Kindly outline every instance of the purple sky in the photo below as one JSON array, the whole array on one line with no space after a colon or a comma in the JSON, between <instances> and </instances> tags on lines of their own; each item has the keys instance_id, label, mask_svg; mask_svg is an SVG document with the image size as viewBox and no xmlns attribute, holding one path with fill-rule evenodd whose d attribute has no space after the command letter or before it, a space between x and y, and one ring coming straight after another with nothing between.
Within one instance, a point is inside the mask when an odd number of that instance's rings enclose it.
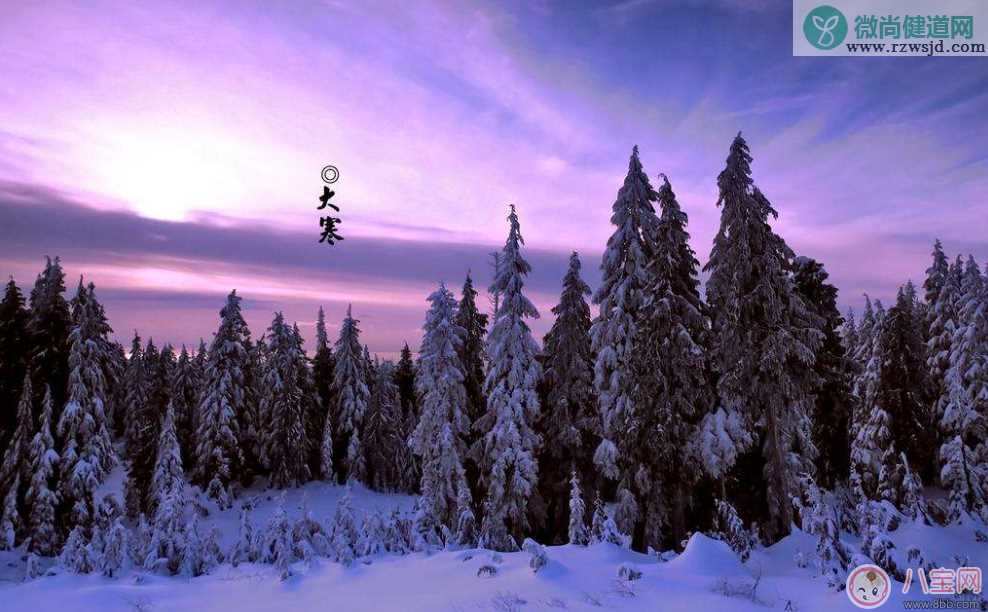
<instances>
[{"instance_id":1,"label":"purple sky","mask_svg":"<svg viewBox=\"0 0 988 612\"><path fill-rule=\"evenodd\" d=\"M255 336L265 330L275 308L299 322L310 339L317 306L323 303L334 326L351 301L373 352L392 354L404 339L416 346L428 294L440 279L458 289L468 268L487 286L487 254L504 241L506 203L517 204L533 267L529 292L545 316L555 303L569 250L580 250L590 284L596 284L600 253L610 232L609 212L635 143L650 176L667 173L689 218L694 247L705 262L718 221L715 181L734 133L743 130L753 150L755 179L781 213L775 226L797 252L823 260L840 290L842 306L858 305L863 290L887 300L907 277L921 282L933 238L941 237L949 254L971 252L984 263L988 182L988 66L983 58L792 58L790 4L766 0L631 0L583 5L567 1L475 3L202 1L141 3L94 1L9 3L0 24L0 269L28 289L47 254L62 255L72 288L80 272L95 282L119 336L127 338L135 327L155 340L191 343L211 336L224 295L234 286L245 298L246 314ZM330 162L340 168L337 196L345 242L333 247L317 246L319 169ZM540 335L550 324L547 316L535 326Z\"/></svg>"}]
</instances>

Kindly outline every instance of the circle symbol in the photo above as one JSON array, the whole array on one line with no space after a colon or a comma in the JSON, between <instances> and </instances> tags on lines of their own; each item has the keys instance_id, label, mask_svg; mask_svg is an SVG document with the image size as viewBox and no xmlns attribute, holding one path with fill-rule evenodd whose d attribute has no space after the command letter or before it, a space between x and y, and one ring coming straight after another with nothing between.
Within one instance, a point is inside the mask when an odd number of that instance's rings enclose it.
<instances>
[{"instance_id":1,"label":"circle symbol","mask_svg":"<svg viewBox=\"0 0 988 612\"><path fill-rule=\"evenodd\" d=\"M331 165L327 165L322 169L321 174L322 180L326 183L330 184L334 183L338 180L339 176L339 171L335 166Z\"/></svg>"},{"instance_id":2,"label":"circle symbol","mask_svg":"<svg viewBox=\"0 0 988 612\"><path fill-rule=\"evenodd\" d=\"M880 607L889 599L891 591L891 581L886 571L875 565L867 564L858 566L848 576L846 584L846 593L852 604L863 609L872 609Z\"/></svg>"},{"instance_id":3,"label":"circle symbol","mask_svg":"<svg viewBox=\"0 0 988 612\"><path fill-rule=\"evenodd\" d=\"M848 31L848 23L844 15L837 9L828 5L822 5L815 8L807 14L803 24L803 33L809 43L820 50L830 50L841 44L846 38Z\"/></svg>"}]
</instances>

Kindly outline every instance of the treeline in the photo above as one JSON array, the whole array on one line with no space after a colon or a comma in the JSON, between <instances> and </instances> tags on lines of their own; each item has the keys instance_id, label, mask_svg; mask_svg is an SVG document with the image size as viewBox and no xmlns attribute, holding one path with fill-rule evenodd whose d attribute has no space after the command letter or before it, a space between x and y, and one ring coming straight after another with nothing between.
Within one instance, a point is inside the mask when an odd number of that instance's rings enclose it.
<instances>
[{"instance_id":1,"label":"treeline","mask_svg":"<svg viewBox=\"0 0 988 612\"><path fill-rule=\"evenodd\" d=\"M684 213L666 176L655 190L634 149L610 219L615 227L603 254L601 286L592 295L573 253L551 329L539 347L526 321L540 316L523 291L528 265L517 214L512 206L507 240L496 258L490 321L468 274L459 299L442 284L430 296L417 361L406 344L396 364L371 357L349 308L332 347L320 308L313 355L307 355L299 329L277 312L265 333L254 339L242 316L237 292L230 293L211 344L192 351L135 337L128 352L108 338L111 330L92 284L80 284L68 302L59 259L49 260L30 294L30 308L12 279L0 306L1 544L46 556L106 539L115 526L141 524L151 559L169 558L172 572L181 561L163 550L189 534L188 482L226 509L254 481L285 489L311 480L358 481L375 490L414 493L420 497L405 546L475 545L514 551L526 536L548 543L584 543L591 537L627 542L637 550L678 548L695 530L716 534L745 556L754 542L775 542L797 525L819 537L820 569L837 583L853 558L837 536L842 530L862 535L861 554L897 573L886 532L903 520L954 522L986 514L988 384L988 283L971 256L950 263L937 241L921 296L906 282L889 310L869 299L859 322L838 312L837 293L821 263L795 253L770 226L777 210L753 182L749 147L739 134L717 179L722 221L704 270L709 276L703 294ZM93 498L108 471L121 459L128 467L124 503ZM923 483L947 489L947 502L923 498Z\"/></svg>"}]
</instances>

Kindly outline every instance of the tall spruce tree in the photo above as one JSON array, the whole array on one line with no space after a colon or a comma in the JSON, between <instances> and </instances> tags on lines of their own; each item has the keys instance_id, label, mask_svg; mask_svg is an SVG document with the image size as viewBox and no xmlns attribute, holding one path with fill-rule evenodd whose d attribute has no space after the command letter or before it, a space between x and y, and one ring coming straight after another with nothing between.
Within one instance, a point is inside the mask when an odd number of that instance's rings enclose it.
<instances>
[{"instance_id":1,"label":"tall spruce tree","mask_svg":"<svg viewBox=\"0 0 988 612\"><path fill-rule=\"evenodd\" d=\"M241 313L240 298L234 290L228 297L226 305L220 312L221 322L209 350L199 408L199 426L197 437L196 481L205 487L208 495L224 508L231 506L230 483L239 477L243 458L240 445L238 415L245 407L247 396L245 370L248 366L248 347L249 331Z\"/></svg>"},{"instance_id":2,"label":"tall spruce tree","mask_svg":"<svg viewBox=\"0 0 988 612\"><path fill-rule=\"evenodd\" d=\"M201 383L186 347L182 345L181 351L174 367L171 383L172 396L171 400L174 408L176 430L182 455L183 465L187 471L191 472L194 467L196 419L199 401L199 387Z\"/></svg>"},{"instance_id":3,"label":"tall spruce tree","mask_svg":"<svg viewBox=\"0 0 988 612\"><path fill-rule=\"evenodd\" d=\"M599 306L599 313L591 329L592 349L595 354L595 386L598 393L604 438L595 452L595 462L606 477L619 480L618 451L614 443L623 433L619 424L634 410L632 394L635 384L632 371L632 358L636 344L646 341L638 335L637 322L648 282L647 265L653 253L658 221L653 204L658 198L644 171L635 145L629 163L628 173L613 205L611 223L617 228L608 240L601 264L601 285L592 299Z\"/></svg>"},{"instance_id":4,"label":"tall spruce tree","mask_svg":"<svg viewBox=\"0 0 988 612\"><path fill-rule=\"evenodd\" d=\"M333 423L335 430L333 437L333 462L340 484L352 479L363 482L366 476L364 453L361 440L363 421L370 395L367 383L367 366L359 340L359 321L353 318L349 305L335 347L334 355L336 363L334 373L333 391L336 401L337 420Z\"/></svg>"},{"instance_id":5,"label":"tall spruce tree","mask_svg":"<svg viewBox=\"0 0 988 612\"><path fill-rule=\"evenodd\" d=\"M538 311L523 292L525 278L532 268L520 253L523 240L515 209L512 205L508 218L510 229L505 245L501 252L499 269L493 283L493 293L498 296L499 304L487 341L488 368L484 390L487 397L487 413L476 423L483 436L478 442L481 472L481 486L485 489L484 513L480 537L486 545L498 550L515 550L528 527L527 504L537 482L538 468L535 455L540 441L533 428L540 411L537 385L542 371L537 356L539 350L525 319L538 317Z\"/></svg>"},{"instance_id":6,"label":"tall spruce tree","mask_svg":"<svg viewBox=\"0 0 988 612\"><path fill-rule=\"evenodd\" d=\"M466 436L466 443L469 448L477 441L479 433L471 427L486 412L486 401L483 393L484 375L484 340L487 333L488 316L480 312L476 302L477 292L474 287L469 271L462 287L462 296L456 310L455 323L464 330L463 341L458 350L462 362L466 395L465 414L471 425ZM475 462L466 460L464 465L474 498L480 494L479 485L479 468Z\"/></svg>"},{"instance_id":7,"label":"tall spruce tree","mask_svg":"<svg viewBox=\"0 0 988 612\"><path fill-rule=\"evenodd\" d=\"M56 412L55 417L56 423L67 398L70 342L69 337L73 324L69 306L64 297L65 289L65 277L61 267L60 258L46 258L45 268L38 276L30 295L30 317L27 328L31 344L29 360L36 395L34 399L36 412L40 406L42 390L45 384L50 385Z\"/></svg>"},{"instance_id":8,"label":"tall spruce tree","mask_svg":"<svg viewBox=\"0 0 988 612\"><path fill-rule=\"evenodd\" d=\"M949 397L946 381L946 374L950 366L953 338L960 326L959 315L959 305L963 296L961 287L963 274L960 256L948 267L933 303L929 305L928 324L926 331L927 364L934 401L934 418L939 421L944 413Z\"/></svg>"},{"instance_id":9,"label":"tall spruce tree","mask_svg":"<svg viewBox=\"0 0 988 612\"><path fill-rule=\"evenodd\" d=\"M172 397L173 352L168 344L159 352L153 340L149 339L148 344L139 355L139 365L143 379L143 397L135 385L135 397L141 398L132 407L133 411L130 416L127 446L129 466L125 488L125 505L128 513L132 518L145 514L150 515L152 477L155 463L155 452L160 432L161 420ZM139 343L139 339L135 337L135 343Z\"/></svg>"},{"instance_id":10,"label":"tall spruce tree","mask_svg":"<svg viewBox=\"0 0 988 612\"><path fill-rule=\"evenodd\" d=\"M402 415L399 392L394 380L394 365L388 360L374 367L375 378L370 397L365 421L363 442L366 450L366 462L369 486L374 489L384 491L403 490L402 471L404 465L411 460L407 439L403 435Z\"/></svg>"},{"instance_id":11,"label":"tall spruce tree","mask_svg":"<svg viewBox=\"0 0 988 612\"><path fill-rule=\"evenodd\" d=\"M56 531L55 516L57 502L56 489L56 470L59 460L52 433L52 418L53 402L50 391L46 389L42 404L39 426L30 444L27 469L29 484L26 494L25 501L30 542L28 548L31 552L47 556L55 554L60 540Z\"/></svg>"},{"instance_id":12,"label":"tall spruce tree","mask_svg":"<svg viewBox=\"0 0 988 612\"><path fill-rule=\"evenodd\" d=\"M423 326L424 334L420 349L419 371L415 380L422 414L409 442L413 451L419 458L422 468L420 491L419 520L421 527L432 532L429 539L435 539L444 527L453 533L457 524L458 499L462 494L469 500L470 494L464 464L470 420L466 413L468 400L465 385L464 365L460 357L466 331L457 322L457 305L453 294L441 283L439 288L428 297L430 307Z\"/></svg>"},{"instance_id":13,"label":"tall spruce tree","mask_svg":"<svg viewBox=\"0 0 988 612\"><path fill-rule=\"evenodd\" d=\"M311 375L315 397L307 404L306 419L306 431L308 442L309 463L310 471L315 477L330 479L332 474L322 474L322 445L328 413L335 404L331 390L334 377L335 362L326 327L324 309L319 307L316 329L316 349L312 360Z\"/></svg>"},{"instance_id":14,"label":"tall spruce tree","mask_svg":"<svg viewBox=\"0 0 988 612\"><path fill-rule=\"evenodd\" d=\"M9 444L0 461L0 537L0 549L13 549L16 544L22 540L28 526L25 522L25 498L31 475L28 471L30 456L30 444L34 426L32 414L32 385L29 375L25 375L21 397L17 405L17 414L16 425Z\"/></svg>"},{"instance_id":15,"label":"tall spruce tree","mask_svg":"<svg viewBox=\"0 0 988 612\"><path fill-rule=\"evenodd\" d=\"M661 211L651 255L647 264L645 289L635 323L641 341L632 348L631 373L637 384L632 394L633 410L623 413L612 425L620 434L613 440L619 451L618 467L621 473L617 513L619 526L632 533L632 546L638 550L678 546L699 525L688 517L689 510L701 508L692 494L702 475L699 463L687 460L687 450L701 420L710 408L712 396L706 359L706 346L709 324L699 292L698 262L689 243L688 218L679 205L668 179L664 177L657 196Z\"/></svg>"},{"instance_id":16,"label":"tall spruce tree","mask_svg":"<svg viewBox=\"0 0 988 612\"><path fill-rule=\"evenodd\" d=\"M915 301L907 286L899 289L895 306L886 313L879 334L879 375L876 403L889 413L893 438L896 448L908 457L913 469L927 482L932 478L936 451L934 425L931 408L933 400L926 363L925 347L923 341L921 320L916 316ZM897 480L887 486L898 491L900 477L892 476Z\"/></svg>"},{"instance_id":17,"label":"tall spruce tree","mask_svg":"<svg viewBox=\"0 0 988 612\"><path fill-rule=\"evenodd\" d=\"M305 395L299 385L304 379L299 369L308 367L294 330L286 324L282 312L277 312L268 331L268 355L265 365L264 382L260 408L267 422L264 438L264 456L268 463L271 474L271 483L275 488L296 487L310 479L305 427Z\"/></svg>"},{"instance_id":18,"label":"tall spruce tree","mask_svg":"<svg viewBox=\"0 0 988 612\"><path fill-rule=\"evenodd\" d=\"M95 509L93 494L115 461L105 411L107 393L102 365L107 358L103 351L106 344L100 340L104 330L101 325L92 295L92 284L87 290L80 281L74 326L70 335L68 398L58 422L58 435L62 442L59 467L59 497L61 504L63 529L67 532L78 526L86 530L90 529Z\"/></svg>"},{"instance_id":19,"label":"tall spruce tree","mask_svg":"<svg viewBox=\"0 0 988 612\"><path fill-rule=\"evenodd\" d=\"M810 428L814 354L822 339L814 317L794 289L790 275L794 255L783 239L773 232L767 218L778 214L751 179L751 158L746 141L738 134L731 146L725 170L718 176L718 206L722 207L720 228L715 238L710 260L703 270L711 273L705 289L713 317L711 356L718 375L718 397L726 410L737 411L756 429L760 458L738 465L743 488L734 488L736 497L748 493L737 505L746 518L759 520L771 540L787 535L793 520L791 499L799 493L799 476L811 470L814 456Z\"/></svg>"},{"instance_id":20,"label":"tall spruce tree","mask_svg":"<svg viewBox=\"0 0 988 612\"><path fill-rule=\"evenodd\" d=\"M28 355L31 347L28 334L29 313L25 307L25 301L12 276L5 288L3 299L0 303L0 457L4 453L17 425L17 413L16 409L27 368Z\"/></svg>"},{"instance_id":21,"label":"tall spruce tree","mask_svg":"<svg viewBox=\"0 0 988 612\"><path fill-rule=\"evenodd\" d=\"M556 318L543 343L545 403L538 424L543 443L539 456L539 491L546 505L546 542L564 543L573 535L565 529L572 505L569 477L588 483L595 482L596 471L593 465L593 453L600 441L601 427L593 381L594 360L590 340L591 315L586 299L592 292L580 275L581 265L578 253L572 252L559 303L552 311Z\"/></svg>"},{"instance_id":22,"label":"tall spruce tree","mask_svg":"<svg viewBox=\"0 0 988 612\"><path fill-rule=\"evenodd\" d=\"M821 263L807 257L798 257L795 261L794 279L796 291L808 306L813 310L822 326L823 342L817 351L814 369L817 376L815 391L815 407L813 413L813 442L819 453L817 460L816 482L825 487L831 488L849 477L850 451L849 425L853 407L853 397L851 390L853 372L840 335L841 326L845 323L837 307L837 288L827 282L828 274Z\"/></svg>"},{"instance_id":23,"label":"tall spruce tree","mask_svg":"<svg viewBox=\"0 0 988 612\"><path fill-rule=\"evenodd\" d=\"M960 521L968 514L988 519L988 422L984 407L988 404L988 284L980 274L973 259L969 257L962 284L962 294L957 301L957 313L958 325L951 343L948 368L945 374L943 412L939 419L939 429L943 439L938 455L939 478L949 493L948 520Z\"/></svg>"}]
</instances>

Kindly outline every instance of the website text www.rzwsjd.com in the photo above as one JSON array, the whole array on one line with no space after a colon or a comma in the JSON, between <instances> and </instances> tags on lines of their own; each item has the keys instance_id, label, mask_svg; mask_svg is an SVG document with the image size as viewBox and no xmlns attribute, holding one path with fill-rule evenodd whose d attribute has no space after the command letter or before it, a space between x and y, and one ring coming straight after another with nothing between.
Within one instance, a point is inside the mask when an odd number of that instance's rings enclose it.
<instances>
[{"instance_id":1,"label":"website text www.rzwsjd.com","mask_svg":"<svg viewBox=\"0 0 988 612\"><path fill-rule=\"evenodd\" d=\"M928 56L939 55L947 55L955 53L986 53L986 45L982 43L958 43L946 44L943 40L935 42L917 43L846 43L845 47L849 53L871 54L924 54Z\"/></svg>"}]
</instances>

